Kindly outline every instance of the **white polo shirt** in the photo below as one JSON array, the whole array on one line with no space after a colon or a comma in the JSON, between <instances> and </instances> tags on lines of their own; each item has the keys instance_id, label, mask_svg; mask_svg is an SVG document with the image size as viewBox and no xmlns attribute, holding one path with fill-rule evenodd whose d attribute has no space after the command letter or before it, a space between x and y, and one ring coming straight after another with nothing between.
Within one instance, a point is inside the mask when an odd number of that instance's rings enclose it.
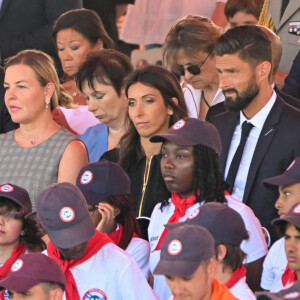
<instances>
[{"instance_id":1,"label":"white polo shirt","mask_svg":"<svg viewBox=\"0 0 300 300\"><path fill-rule=\"evenodd\" d=\"M228 206L238 212L241 216L245 224L245 226L249 234L249 241L242 241L241 248L247 255L246 259L244 261L245 264L255 261L266 255L267 251L267 247L260 223L250 208L241 202L235 199L231 196L226 196ZM160 250L154 251L161 236L165 228L164 226L173 214L175 209L175 207L169 198L169 205L164 207L162 212L160 209L161 204L160 203L156 205L152 213L150 223L148 229L148 233L151 250L150 259L150 269L152 274L160 258ZM163 275L154 275L154 290L160 299L168 299L171 295L170 291ZM179 219L179 222L183 222L202 205L197 203L187 209L185 215Z\"/></svg>"},{"instance_id":2,"label":"white polo shirt","mask_svg":"<svg viewBox=\"0 0 300 300\"><path fill-rule=\"evenodd\" d=\"M229 289L232 294L238 299L245 300L256 300L256 298L255 296L249 287L246 282L246 276L244 276L231 288Z\"/></svg>"},{"instance_id":3,"label":"white polo shirt","mask_svg":"<svg viewBox=\"0 0 300 300\"><path fill-rule=\"evenodd\" d=\"M126 252L132 256L135 259L148 282L150 275L149 257L150 255L150 247L149 242L143 239L139 238L133 237L130 242L126 249Z\"/></svg>"},{"instance_id":4,"label":"white polo shirt","mask_svg":"<svg viewBox=\"0 0 300 300\"><path fill-rule=\"evenodd\" d=\"M287 261L284 245L285 241L283 237L274 243L270 249L264 261L263 265L263 269L261 281L261 286L264 290L268 290L272 292L278 292L283 288L281 279L284 272L286 268L288 262Z\"/></svg>"},{"instance_id":5,"label":"white polo shirt","mask_svg":"<svg viewBox=\"0 0 300 300\"><path fill-rule=\"evenodd\" d=\"M117 246L112 243L108 243L103 246L96 254L86 261L70 269L76 282L80 298L83 300L93 299L108 300L129 300L137 299L135 300L146 299L158 299L146 280L135 260L128 254ZM47 255L47 249L43 252ZM65 293L63 299L66 300Z\"/></svg>"}]
</instances>

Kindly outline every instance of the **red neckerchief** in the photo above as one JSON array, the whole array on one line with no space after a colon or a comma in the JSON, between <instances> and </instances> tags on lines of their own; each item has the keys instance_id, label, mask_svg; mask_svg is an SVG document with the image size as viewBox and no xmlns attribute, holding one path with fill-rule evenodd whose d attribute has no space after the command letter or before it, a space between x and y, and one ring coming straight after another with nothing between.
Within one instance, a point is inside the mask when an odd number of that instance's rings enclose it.
<instances>
[{"instance_id":1,"label":"red neckerchief","mask_svg":"<svg viewBox=\"0 0 300 300\"><path fill-rule=\"evenodd\" d=\"M64 272L66 277L67 282L66 291L65 289L66 295L66 300L80 300L80 298L75 280L70 270L73 267L82 263L86 261L94 255L106 244L111 242L110 238L105 234L101 233L96 230L94 235L88 242L87 248L82 257L78 259L69 261L61 259L60 251L55 247L51 241L49 243L47 249L48 256L56 260L56 261L60 266Z\"/></svg>"},{"instance_id":2,"label":"red neckerchief","mask_svg":"<svg viewBox=\"0 0 300 300\"><path fill-rule=\"evenodd\" d=\"M225 284L225 286L229 289L230 289L242 278L246 276L246 269L243 264L241 267L235 270L231 277Z\"/></svg>"},{"instance_id":3,"label":"red neckerchief","mask_svg":"<svg viewBox=\"0 0 300 300\"><path fill-rule=\"evenodd\" d=\"M297 275L296 271L292 271L289 267L287 263L287 266L282 276L282 283L284 288L288 283L290 285L296 282L297 280Z\"/></svg>"},{"instance_id":4,"label":"red neckerchief","mask_svg":"<svg viewBox=\"0 0 300 300\"><path fill-rule=\"evenodd\" d=\"M114 231L109 234L108 233L109 238L113 241L112 242L118 246L119 246L120 241L123 235L123 226L120 224L118 224L118 229ZM133 237L141 238L134 232L132 236Z\"/></svg>"},{"instance_id":5,"label":"red neckerchief","mask_svg":"<svg viewBox=\"0 0 300 300\"><path fill-rule=\"evenodd\" d=\"M9 259L7 259L3 266L0 269L0 280L4 279L7 275L11 268L13 264L21 255L25 253L26 249L26 246L20 243L14 248L14 249ZM4 298L4 294L5 290L0 292L0 299L3 300Z\"/></svg>"},{"instance_id":6,"label":"red neckerchief","mask_svg":"<svg viewBox=\"0 0 300 300\"><path fill-rule=\"evenodd\" d=\"M186 212L186 210L194 204L196 199L195 195L192 195L185 199L183 199L176 193L172 193L171 196L171 200L175 207L174 213L173 214L168 221L167 224L173 223L177 223L178 222L180 218L184 216ZM163 242L168 232L169 231L165 228L162 234L154 251L160 250Z\"/></svg>"}]
</instances>

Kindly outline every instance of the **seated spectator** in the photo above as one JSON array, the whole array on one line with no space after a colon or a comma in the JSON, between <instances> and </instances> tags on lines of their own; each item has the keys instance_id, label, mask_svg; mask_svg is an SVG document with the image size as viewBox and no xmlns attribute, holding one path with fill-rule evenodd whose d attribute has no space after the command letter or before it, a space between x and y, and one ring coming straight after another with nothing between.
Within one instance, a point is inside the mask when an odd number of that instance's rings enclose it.
<instances>
[{"instance_id":1,"label":"seated spectator","mask_svg":"<svg viewBox=\"0 0 300 300\"><path fill-rule=\"evenodd\" d=\"M174 297L170 298L174 300L187 298L201 300L229 300L237 299L230 292L226 286L220 283L215 278L218 267L214 245L214 240L210 233L204 228L200 226L185 224L180 224L179 226L169 231L162 245L162 249L159 262L153 273L157 275L164 275L167 283Z\"/></svg>"},{"instance_id":2,"label":"seated spectator","mask_svg":"<svg viewBox=\"0 0 300 300\"><path fill-rule=\"evenodd\" d=\"M19 128L0 136L0 177L3 182L9 182L25 188L29 193L34 208L37 195L47 186L52 183L64 181L76 183L76 177L82 166L87 164L87 153L84 144L72 134L57 124L52 118L52 111L66 95L61 92L58 77L52 59L45 53L35 50L23 50L6 62L4 86L6 90L5 101L13 122L21 124Z\"/></svg>"},{"instance_id":3,"label":"seated spectator","mask_svg":"<svg viewBox=\"0 0 300 300\"><path fill-rule=\"evenodd\" d=\"M181 118L187 116L187 111L181 88L175 76L164 68L157 66L149 66L139 69L130 74L126 81L125 90L126 97L128 98L128 115L130 119L128 133L123 136L120 143L119 163L127 173L131 180L131 193L133 200L133 207L137 217L145 217L149 218L155 205L165 199L169 198L169 194L162 179L159 167L160 163L160 151L161 145L153 145L149 140L153 134L165 133L168 129L172 125ZM104 159L109 153L108 151L103 157Z\"/></svg>"},{"instance_id":4,"label":"seated spectator","mask_svg":"<svg viewBox=\"0 0 300 300\"><path fill-rule=\"evenodd\" d=\"M32 207L28 192L24 189L18 186L10 184L5 184L0 186L0 228L1 232L0 245L0 281L6 278L13 264L22 254L30 252L39 252L45 249L47 247L41 238L42 234L39 229L35 220L31 218L25 218L25 216L32 212ZM2 299L8 297L7 290L0 292L0 298Z\"/></svg>"},{"instance_id":5,"label":"seated spectator","mask_svg":"<svg viewBox=\"0 0 300 300\"><path fill-rule=\"evenodd\" d=\"M217 40L222 33L222 29L214 24L210 19L199 16L187 16L187 17L177 20L172 26L167 35L163 49L163 58L164 62L169 69L177 71L184 79L183 85L185 97L189 112L189 116L204 120L207 112L210 107L220 102L224 101L224 96L222 92L219 88L219 81L215 63L214 46Z\"/></svg>"},{"instance_id":6,"label":"seated spectator","mask_svg":"<svg viewBox=\"0 0 300 300\"><path fill-rule=\"evenodd\" d=\"M229 23L230 27L245 25L254 25L258 24L259 18L264 2L264 0L228 0L225 6L224 11L226 17Z\"/></svg>"},{"instance_id":7,"label":"seated spectator","mask_svg":"<svg viewBox=\"0 0 300 300\"><path fill-rule=\"evenodd\" d=\"M9 113L5 104L4 98L5 92L4 85L3 87L4 81L4 70L1 66L0 68L0 134L3 133L13 130L19 127L19 125L13 122L12 123L11 117Z\"/></svg>"},{"instance_id":8,"label":"seated spectator","mask_svg":"<svg viewBox=\"0 0 300 300\"><path fill-rule=\"evenodd\" d=\"M248 255L244 261L247 269L247 280L252 286L256 285L257 278L261 272L263 259L267 252L267 247L260 224L249 207L229 195L225 190L225 184L219 169L219 157L221 150L221 143L219 135L216 128L210 123L193 118L184 118L171 127L166 134L155 135L151 137L150 142L163 142L161 153L161 173L168 190L172 193L170 198L156 205L152 213L148 231L151 249L150 260L150 268L152 273L159 259L161 245L168 231L164 228L164 224L167 224L185 221L188 217L196 213L204 203L211 202L217 202L226 204L240 214L244 222L250 237L249 241L242 241L241 249ZM154 276L154 289L160 298L167 299L170 293L164 279L160 276Z\"/></svg>"},{"instance_id":9,"label":"seated spectator","mask_svg":"<svg viewBox=\"0 0 300 300\"><path fill-rule=\"evenodd\" d=\"M13 264L7 277L0 281L0 285L1 289L7 289L10 299L23 299L25 298L29 300L45 299L50 300L62 300L66 284L66 278L60 266L51 258L43 254L35 253L37 254L25 254L20 256Z\"/></svg>"},{"instance_id":10,"label":"seated spectator","mask_svg":"<svg viewBox=\"0 0 300 300\"><path fill-rule=\"evenodd\" d=\"M77 180L77 186L84 195L88 205L88 209L91 217L97 230L108 235L115 244L124 250L134 258L148 281L150 273L149 264L150 247L148 242L140 238L141 235L139 225L137 222L135 214L132 208L132 201L130 193L130 179L123 169L118 165L112 162L106 161L91 163L84 167L79 173Z\"/></svg>"},{"instance_id":11,"label":"seated spectator","mask_svg":"<svg viewBox=\"0 0 300 300\"><path fill-rule=\"evenodd\" d=\"M287 261L286 269L282 275L281 279L277 286L277 291L288 288L297 281L299 281L300 275L300 249L299 245L300 225L300 204L298 203L291 208L288 213L281 217L274 220L273 223L281 232L284 236L285 240L284 244Z\"/></svg>"},{"instance_id":12,"label":"seated spectator","mask_svg":"<svg viewBox=\"0 0 300 300\"><path fill-rule=\"evenodd\" d=\"M297 157L291 164L283 174L270 178L264 180L263 182L266 187L270 189L278 189L279 193L279 197L275 203L275 207L278 211L278 215L281 217L285 216L288 212L295 204L300 203L300 157ZM278 281L280 284L282 275L284 272L287 264L287 260L284 248L285 239L283 237L275 242L270 249L265 259L263 266L263 271L261 281L261 287L266 290L270 290L272 292L278 291Z\"/></svg>"},{"instance_id":13,"label":"seated spectator","mask_svg":"<svg viewBox=\"0 0 300 300\"><path fill-rule=\"evenodd\" d=\"M109 299L116 300L128 300L141 299L141 294L143 299L156 299L154 294L134 259L125 252L115 245L107 235L96 230L89 214L86 200L78 188L70 183L59 183L50 185L39 196L37 202L37 215L41 224L46 230L51 241L49 242L46 254L57 261L65 273L67 281L65 296L67 300L79 300L88 297Z\"/></svg>"},{"instance_id":14,"label":"seated spectator","mask_svg":"<svg viewBox=\"0 0 300 300\"><path fill-rule=\"evenodd\" d=\"M59 111L55 110L56 120L60 125L60 117L63 121L62 125L70 126L72 130L81 135L88 128L99 123L92 113L88 111L85 98L77 88L74 78L80 65L85 61L87 54L91 51L96 49L109 48L113 48L113 43L104 28L102 22L98 16L94 11L86 9L75 9L67 12L61 15L55 22L52 31L52 37L61 63L64 74L62 78L62 86L73 99L73 104L78 105L78 108L62 104ZM66 119L67 125L64 123Z\"/></svg>"},{"instance_id":15,"label":"seated spectator","mask_svg":"<svg viewBox=\"0 0 300 300\"><path fill-rule=\"evenodd\" d=\"M256 299L246 282L246 270L243 264L243 261L246 255L244 251L240 247L243 241L248 240L249 236L242 218L238 213L229 207L226 206L219 203L205 203L197 213L190 216L186 221L187 224L202 226L208 230L214 238L218 264L218 270L215 278L227 287L233 295L239 299L248 300Z\"/></svg>"},{"instance_id":16,"label":"seated spectator","mask_svg":"<svg viewBox=\"0 0 300 300\"><path fill-rule=\"evenodd\" d=\"M286 78L285 77L284 85L282 88L282 92L283 92L296 98L300 100L300 49L294 60L290 71Z\"/></svg>"},{"instance_id":17,"label":"seated spectator","mask_svg":"<svg viewBox=\"0 0 300 300\"><path fill-rule=\"evenodd\" d=\"M123 85L124 79L132 70L132 66L128 58L123 54L111 49L95 51L89 54L85 62L80 67L76 76L76 82L79 89L83 94L88 105L89 110L101 123L87 129L81 137L88 150L90 163L98 161L104 152L119 147L120 138L128 131L128 123L127 116L128 102L126 98Z\"/></svg>"}]
</instances>

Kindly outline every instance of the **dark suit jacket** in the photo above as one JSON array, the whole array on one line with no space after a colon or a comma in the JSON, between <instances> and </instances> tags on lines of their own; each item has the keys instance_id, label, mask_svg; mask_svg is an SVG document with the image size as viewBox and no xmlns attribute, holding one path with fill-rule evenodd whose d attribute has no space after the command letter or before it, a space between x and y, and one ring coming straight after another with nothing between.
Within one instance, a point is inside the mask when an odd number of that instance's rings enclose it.
<instances>
[{"instance_id":1,"label":"dark suit jacket","mask_svg":"<svg viewBox=\"0 0 300 300\"><path fill-rule=\"evenodd\" d=\"M284 93L284 92L279 90L277 86L275 85L274 89L277 94L278 95L288 104L300 110L300 100L299 100L288 94ZM223 112L226 112L226 109L224 105L224 102L221 102L217 104L210 107L207 113L206 117L206 121L210 122L213 118L215 116Z\"/></svg>"},{"instance_id":2,"label":"dark suit jacket","mask_svg":"<svg viewBox=\"0 0 300 300\"><path fill-rule=\"evenodd\" d=\"M300 99L300 49L299 51L293 62L293 64L290 71L288 75L285 79L285 83L283 87L282 88L282 92L284 92L298 99Z\"/></svg>"},{"instance_id":3,"label":"dark suit jacket","mask_svg":"<svg viewBox=\"0 0 300 300\"><path fill-rule=\"evenodd\" d=\"M54 21L63 13L69 10L82 7L82 0L3 0L2 6L0 12L0 52L2 60L10 56L14 55L21 50L26 49L33 49L31 48L42 50L54 57L56 54L51 37L51 31Z\"/></svg>"},{"instance_id":4,"label":"dark suit jacket","mask_svg":"<svg viewBox=\"0 0 300 300\"><path fill-rule=\"evenodd\" d=\"M250 166L244 193L243 202L252 208L255 214L261 222L263 226L267 226L274 218L278 216L274 204L278 197L278 189L269 190L261 184L264 179L282 174L294 159L300 155L300 111L285 103L279 95L266 120L257 143ZM236 126L239 121L239 113L224 112L212 118L212 122L217 128L220 134L223 148L220 158L220 167L223 174L226 166L227 157L233 134Z\"/></svg>"},{"instance_id":5,"label":"dark suit jacket","mask_svg":"<svg viewBox=\"0 0 300 300\"><path fill-rule=\"evenodd\" d=\"M4 78L4 71L2 67L0 67L0 133L5 133L14 129L18 128L19 125L11 121L11 118L9 113L7 109L4 101L4 97L5 91L3 86Z\"/></svg>"}]
</instances>

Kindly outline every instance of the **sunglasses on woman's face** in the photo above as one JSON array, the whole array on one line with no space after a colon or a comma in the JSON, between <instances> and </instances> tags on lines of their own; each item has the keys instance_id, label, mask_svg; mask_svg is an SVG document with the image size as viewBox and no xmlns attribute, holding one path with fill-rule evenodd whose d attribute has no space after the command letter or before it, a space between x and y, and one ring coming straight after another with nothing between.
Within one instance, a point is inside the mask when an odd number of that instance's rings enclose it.
<instances>
[{"instance_id":1,"label":"sunglasses on woman's face","mask_svg":"<svg viewBox=\"0 0 300 300\"><path fill-rule=\"evenodd\" d=\"M201 64L197 65L191 65L187 67L183 67L182 65L179 65L179 71L182 76L184 76L186 69L190 74L195 75L199 75L201 71L201 68L211 54L213 52L210 52Z\"/></svg>"}]
</instances>

